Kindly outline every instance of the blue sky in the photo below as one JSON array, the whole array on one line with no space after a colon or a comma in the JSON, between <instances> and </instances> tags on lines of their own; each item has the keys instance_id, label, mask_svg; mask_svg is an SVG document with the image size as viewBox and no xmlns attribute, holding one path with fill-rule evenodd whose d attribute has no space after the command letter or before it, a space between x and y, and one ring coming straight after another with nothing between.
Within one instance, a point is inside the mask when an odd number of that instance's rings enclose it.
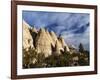
<instances>
[{"instance_id":1,"label":"blue sky","mask_svg":"<svg viewBox=\"0 0 100 80\"><path fill-rule=\"evenodd\" d=\"M39 28L44 27L50 31L52 30L53 31L58 35L60 35L65 39L66 43L70 45L74 45L75 47L79 47L78 46L81 42L84 45L85 49L89 50L89 30L90 26L89 28L90 24L89 26L90 22L90 15L87 13L75 13L59 12L47 12L43 11L45 12L41 11L23 11L22 16L23 16L23 20L25 20L29 25L33 27L33 26L37 28L37 29L41 29Z\"/></svg>"}]
</instances>

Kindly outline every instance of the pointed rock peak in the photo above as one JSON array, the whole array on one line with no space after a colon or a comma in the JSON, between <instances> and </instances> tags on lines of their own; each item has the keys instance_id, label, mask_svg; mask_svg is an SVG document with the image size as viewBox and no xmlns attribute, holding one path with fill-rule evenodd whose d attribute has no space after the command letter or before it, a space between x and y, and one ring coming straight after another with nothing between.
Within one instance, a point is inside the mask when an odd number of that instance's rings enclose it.
<instances>
[{"instance_id":1,"label":"pointed rock peak","mask_svg":"<svg viewBox=\"0 0 100 80\"><path fill-rule=\"evenodd\" d=\"M56 52L55 54L59 55L60 53L61 55L61 49L63 51L64 50L61 43L60 44L59 40L56 40L55 46Z\"/></svg>"},{"instance_id":2,"label":"pointed rock peak","mask_svg":"<svg viewBox=\"0 0 100 80\"><path fill-rule=\"evenodd\" d=\"M51 38L51 36L48 30L45 30L45 31L49 38Z\"/></svg>"},{"instance_id":3,"label":"pointed rock peak","mask_svg":"<svg viewBox=\"0 0 100 80\"><path fill-rule=\"evenodd\" d=\"M23 26L27 28L31 28L31 27L24 19L23 21Z\"/></svg>"},{"instance_id":4,"label":"pointed rock peak","mask_svg":"<svg viewBox=\"0 0 100 80\"><path fill-rule=\"evenodd\" d=\"M56 40L56 42L55 46L60 49L61 47L62 49L62 44L58 41L60 40Z\"/></svg>"},{"instance_id":5,"label":"pointed rock peak","mask_svg":"<svg viewBox=\"0 0 100 80\"><path fill-rule=\"evenodd\" d=\"M63 46L63 42L65 45L64 39L60 36L59 35L58 40Z\"/></svg>"},{"instance_id":6,"label":"pointed rock peak","mask_svg":"<svg viewBox=\"0 0 100 80\"><path fill-rule=\"evenodd\" d=\"M39 32L36 38L36 42L35 40L36 44L35 42L37 52L39 53L43 53L45 56L46 58L49 54L50 56L52 52L51 46L52 40L50 35L48 31L45 30L45 28L41 28L39 31Z\"/></svg>"},{"instance_id":7,"label":"pointed rock peak","mask_svg":"<svg viewBox=\"0 0 100 80\"><path fill-rule=\"evenodd\" d=\"M52 32L51 30L50 35L55 36L56 36L55 32L53 30Z\"/></svg>"},{"instance_id":8,"label":"pointed rock peak","mask_svg":"<svg viewBox=\"0 0 100 80\"><path fill-rule=\"evenodd\" d=\"M45 32L48 33L50 32L45 28Z\"/></svg>"},{"instance_id":9,"label":"pointed rock peak","mask_svg":"<svg viewBox=\"0 0 100 80\"><path fill-rule=\"evenodd\" d=\"M60 35L58 38L59 40L63 40L63 37Z\"/></svg>"},{"instance_id":10,"label":"pointed rock peak","mask_svg":"<svg viewBox=\"0 0 100 80\"><path fill-rule=\"evenodd\" d=\"M23 48L28 50L28 48L34 48L33 43L32 35L31 34L29 28L30 30L29 26L30 27L23 19Z\"/></svg>"},{"instance_id":11,"label":"pointed rock peak","mask_svg":"<svg viewBox=\"0 0 100 80\"><path fill-rule=\"evenodd\" d=\"M34 27L31 28L32 32L36 32L37 33L38 32L36 28Z\"/></svg>"},{"instance_id":12,"label":"pointed rock peak","mask_svg":"<svg viewBox=\"0 0 100 80\"><path fill-rule=\"evenodd\" d=\"M60 37L59 40L64 43L65 43L64 38L62 37Z\"/></svg>"},{"instance_id":13,"label":"pointed rock peak","mask_svg":"<svg viewBox=\"0 0 100 80\"><path fill-rule=\"evenodd\" d=\"M40 28L39 32L45 32L45 29L44 28Z\"/></svg>"},{"instance_id":14,"label":"pointed rock peak","mask_svg":"<svg viewBox=\"0 0 100 80\"><path fill-rule=\"evenodd\" d=\"M57 38L56 34L52 31L51 30L50 34L54 42L56 42Z\"/></svg>"},{"instance_id":15,"label":"pointed rock peak","mask_svg":"<svg viewBox=\"0 0 100 80\"><path fill-rule=\"evenodd\" d=\"M63 48L66 47L66 51L70 51L69 48L64 39L62 36L59 36L58 39L60 43L61 43Z\"/></svg>"},{"instance_id":16,"label":"pointed rock peak","mask_svg":"<svg viewBox=\"0 0 100 80\"><path fill-rule=\"evenodd\" d=\"M59 44L58 40L56 40L56 45L55 43L56 47L57 48Z\"/></svg>"}]
</instances>

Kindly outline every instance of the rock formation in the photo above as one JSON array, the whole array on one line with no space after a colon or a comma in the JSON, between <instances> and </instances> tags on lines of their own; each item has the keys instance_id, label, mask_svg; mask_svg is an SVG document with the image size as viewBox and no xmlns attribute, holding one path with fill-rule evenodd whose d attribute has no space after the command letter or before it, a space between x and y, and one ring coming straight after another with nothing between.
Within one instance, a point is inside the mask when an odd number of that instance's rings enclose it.
<instances>
[{"instance_id":1,"label":"rock formation","mask_svg":"<svg viewBox=\"0 0 100 80\"><path fill-rule=\"evenodd\" d=\"M36 46L36 51L39 53L43 53L45 56L46 57L52 54L50 53L52 52L51 49L51 43L50 38L46 32L44 28L41 28L38 33L37 37L36 38L36 44L35 42Z\"/></svg>"},{"instance_id":2,"label":"rock formation","mask_svg":"<svg viewBox=\"0 0 100 80\"><path fill-rule=\"evenodd\" d=\"M63 49L62 45L59 40L56 40L55 48L56 50L55 54L58 55L62 54L61 53L61 50L64 51L64 47Z\"/></svg>"},{"instance_id":3,"label":"rock formation","mask_svg":"<svg viewBox=\"0 0 100 80\"><path fill-rule=\"evenodd\" d=\"M36 37L38 33L38 32L35 27L31 27L30 30L31 35L33 40L33 44L35 48L36 47L35 42Z\"/></svg>"},{"instance_id":4,"label":"rock formation","mask_svg":"<svg viewBox=\"0 0 100 80\"><path fill-rule=\"evenodd\" d=\"M62 45L63 48L66 47L67 51L70 51L68 46L65 42L63 38L60 36L58 39Z\"/></svg>"},{"instance_id":5,"label":"rock formation","mask_svg":"<svg viewBox=\"0 0 100 80\"><path fill-rule=\"evenodd\" d=\"M53 47L55 47L55 44L57 40L57 38L56 34L52 31L50 33L51 39L52 37L53 45L52 43Z\"/></svg>"},{"instance_id":6,"label":"rock formation","mask_svg":"<svg viewBox=\"0 0 100 80\"><path fill-rule=\"evenodd\" d=\"M23 49L29 50L27 49L30 48L34 48L33 44L33 40L31 34L30 33L30 29L29 31L30 26L24 21L23 22Z\"/></svg>"},{"instance_id":7,"label":"rock formation","mask_svg":"<svg viewBox=\"0 0 100 80\"><path fill-rule=\"evenodd\" d=\"M69 51L69 47L68 46L65 42L63 38L60 36L61 37L57 37L57 35L52 31L50 32L44 28L38 29L40 30L35 29L35 27L31 28L24 20L23 23L23 47L24 49L28 49L29 47L33 48L38 52L36 53L41 53L45 55L45 57L49 57L48 56L53 54L60 55L61 53L61 49L63 52L65 47L66 47L66 51Z\"/></svg>"}]
</instances>

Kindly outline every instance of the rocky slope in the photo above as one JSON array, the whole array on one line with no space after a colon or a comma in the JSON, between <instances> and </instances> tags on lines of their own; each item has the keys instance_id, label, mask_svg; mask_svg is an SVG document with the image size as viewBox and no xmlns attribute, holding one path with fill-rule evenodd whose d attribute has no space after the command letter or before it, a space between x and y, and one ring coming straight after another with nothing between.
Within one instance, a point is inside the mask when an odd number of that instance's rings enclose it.
<instances>
[{"instance_id":1,"label":"rocky slope","mask_svg":"<svg viewBox=\"0 0 100 80\"><path fill-rule=\"evenodd\" d=\"M66 51L70 51L68 46L65 42L63 38L60 36L61 37L57 37L57 36L53 31L49 32L49 31L43 28L42 28L38 30L36 30L34 26L34 28L31 28L24 20L23 23L23 48L26 49L30 48L30 47L36 50L38 54L39 53L42 53L46 56L44 57L48 57L48 56L53 54L58 55L62 54L61 53L61 49L63 52L65 47L66 49Z\"/></svg>"}]
</instances>

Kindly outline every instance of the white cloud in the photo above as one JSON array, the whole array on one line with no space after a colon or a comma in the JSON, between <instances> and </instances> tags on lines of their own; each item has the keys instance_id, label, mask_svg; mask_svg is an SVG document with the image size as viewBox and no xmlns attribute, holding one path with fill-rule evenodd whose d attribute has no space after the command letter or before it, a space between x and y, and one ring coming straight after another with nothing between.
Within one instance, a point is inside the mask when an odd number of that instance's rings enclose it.
<instances>
[{"instance_id":1,"label":"white cloud","mask_svg":"<svg viewBox=\"0 0 100 80\"><path fill-rule=\"evenodd\" d=\"M66 34L64 34L62 35L67 43L71 45L73 45L77 46L77 49L79 44L79 43L83 43L83 44L86 50L87 49L89 48L89 26L84 33L75 34L70 32Z\"/></svg>"},{"instance_id":2,"label":"white cloud","mask_svg":"<svg viewBox=\"0 0 100 80\"><path fill-rule=\"evenodd\" d=\"M71 44L75 44L73 45L78 46L80 42L84 44L85 48L88 49L89 43L89 25L87 25L89 22L89 14L75 13L69 13L53 12L38 12L40 11L29 12L25 11L27 12L25 13L23 18L26 19L25 21L27 20L29 23L30 24L35 26L36 28L45 27L49 30L53 30L58 35L60 34L65 38L66 42L70 43Z\"/></svg>"}]
</instances>

